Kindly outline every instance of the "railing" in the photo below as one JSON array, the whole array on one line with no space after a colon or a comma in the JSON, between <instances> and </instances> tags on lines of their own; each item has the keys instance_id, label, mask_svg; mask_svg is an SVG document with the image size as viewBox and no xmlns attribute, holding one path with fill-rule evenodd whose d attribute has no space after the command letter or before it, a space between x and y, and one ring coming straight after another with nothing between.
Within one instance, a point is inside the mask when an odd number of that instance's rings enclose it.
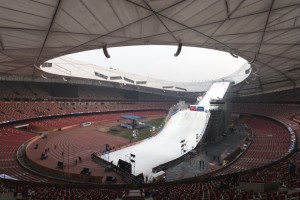
<instances>
[{"instance_id":1,"label":"railing","mask_svg":"<svg viewBox=\"0 0 300 200\"><path fill-rule=\"evenodd\" d=\"M162 111L166 109L164 108L142 108L134 109L134 107L130 107L130 108L115 109L102 111L95 111L79 113L71 113L57 114L49 115L41 117L39 116L26 118L15 120L16 119L7 120L0 122L0 124L8 124L16 122L20 122L29 120L42 119L47 119L56 117L73 116L88 115L95 114L99 114L116 113L125 112L144 111Z\"/></svg>"}]
</instances>

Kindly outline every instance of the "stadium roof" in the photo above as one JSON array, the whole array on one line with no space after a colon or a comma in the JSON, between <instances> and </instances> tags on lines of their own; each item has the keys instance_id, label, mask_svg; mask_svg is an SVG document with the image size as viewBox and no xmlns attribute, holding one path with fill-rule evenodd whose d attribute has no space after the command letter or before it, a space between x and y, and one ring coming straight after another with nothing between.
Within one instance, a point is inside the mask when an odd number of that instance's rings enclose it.
<instances>
[{"instance_id":1,"label":"stadium roof","mask_svg":"<svg viewBox=\"0 0 300 200\"><path fill-rule=\"evenodd\" d=\"M187 46L210 48L228 52L234 56L238 55L252 63L252 75L248 77L248 80L236 86L236 91L241 95L260 93L299 87L300 63L300 0L294 0L168 0L64 0L0 0L0 73L22 75L41 75L36 67L50 59L71 53L100 48L104 46L110 47L153 44L168 45L177 45L181 43Z\"/></svg>"},{"instance_id":2,"label":"stadium roof","mask_svg":"<svg viewBox=\"0 0 300 200\"><path fill-rule=\"evenodd\" d=\"M176 91L184 93L187 92L202 92L207 91L214 82L221 81L226 81L238 83L244 80L249 74L245 74L245 70L249 70L250 66L247 62L239 69L233 73L227 76L217 79L198 82L191 82L169 81L152 78L148 76L139 75L122 71L118 69L104 67L84 62L74 59L70 58L67 56L60 56L62 57L55 58L46 62L47 63L46 67L41 67L42 70L48 73L53 74L60 75L64 77L74 77L87 79L92 80L97 80L102 84L103 82L118 83L120 84L121 88L128 88L128 85L141 86L153 89L154 88L162 90ZM46 77L50 74L45 75L43 74L44 77ZM47 65L52 66L47 68Z\"/></svg>"}]
</instances>

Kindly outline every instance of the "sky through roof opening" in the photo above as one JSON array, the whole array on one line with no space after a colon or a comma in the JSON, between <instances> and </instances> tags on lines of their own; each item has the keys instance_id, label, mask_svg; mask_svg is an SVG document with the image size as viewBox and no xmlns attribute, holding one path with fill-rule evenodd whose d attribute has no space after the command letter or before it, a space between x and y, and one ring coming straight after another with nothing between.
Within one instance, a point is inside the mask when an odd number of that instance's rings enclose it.
<instances>
[{"instance_id":1,"label":"sky through roof opening","mask_svg":"<svg viewBox=\"0 0 300 200\"><path fill-rule=\"evenodd\" d=\"M98 65L104 67L111 68L122 71L164 80L180 82L190 82L203 81L221 78L231 74L236 71L247 62L242 58L234 58L229 53L215 50L193 47L189 47L183 46L180 55L177 57L173 56L178 47L173 46L147 45L145 46L132 46L108 48L108 51L111 57L109 59L105 57L101 49L82 52L68 55L70 57L82 61Z\"/></svg>"}]
</instances>

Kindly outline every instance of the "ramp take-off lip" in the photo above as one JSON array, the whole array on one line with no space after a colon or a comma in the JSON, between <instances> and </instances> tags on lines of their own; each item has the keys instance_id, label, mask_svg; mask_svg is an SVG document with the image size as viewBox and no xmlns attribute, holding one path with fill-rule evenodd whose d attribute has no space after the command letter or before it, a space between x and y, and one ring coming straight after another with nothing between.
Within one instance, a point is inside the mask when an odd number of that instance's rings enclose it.
<instances>
[{"instance_id":1,"label":"ramp take-off lip","mask_svg":"<svg viewBox=\"0 0 300 200\"><path fill-rule=\"evenodd\" d=\"M150 177L153 175L152 168L175 159L179 157L193 149L201 139L206 128L207 123L210 116L209 108L210 108L210 99L222 99L226 92L229 86L230 82L215 82L210 88L202 99L197 105L205 108L205 112L197 111L183 110L178 112L171 117L159 134L153 137L144 140L137 144L109 153L109 155L102 155L101 158L112 162L116 165L120 159L125 160L131 154L135 155L135 168L132 174L137 175L141 173ZM181 144L181 140L185 140L185 152L182 151ZM198 139L195 138L198 133Z\"/></svg>"}]
</instances>

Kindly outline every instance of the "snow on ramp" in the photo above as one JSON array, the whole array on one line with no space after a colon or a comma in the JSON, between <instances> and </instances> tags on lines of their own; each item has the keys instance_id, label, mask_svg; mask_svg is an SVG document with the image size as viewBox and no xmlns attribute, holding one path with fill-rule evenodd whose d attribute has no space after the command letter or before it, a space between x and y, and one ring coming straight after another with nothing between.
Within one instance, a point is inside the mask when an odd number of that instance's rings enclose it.
<instances>
[{"instance_id":1,"label":"snow on ramp","mask_svg":"<svg viewBox=\"0 0 300 200\"><path fill-rule=\"evenodd\" d=\"M152 168L175 159L183 155L181 147L181 141L185 140L186 145L185 149L186 153L197 146L196 135L201 139L205 130L210 114L209 112L192 111L188 110L184 110L178 112L171 117L159 134L153 137L146 139L135 145L128 147L109 153L109 155L102 155L101 158L107 160L109 157L109 162L113 161L114 164L117 164L119 159L127 161L130 154L135 154L135 168L133 172L136 175L142 173L152 178ZM198 105L204 106L205 110L209 110L210 99L217 99L223 97L229 85L229 82L217 82L212 85Z\"/></svg>"}]
</instances>

